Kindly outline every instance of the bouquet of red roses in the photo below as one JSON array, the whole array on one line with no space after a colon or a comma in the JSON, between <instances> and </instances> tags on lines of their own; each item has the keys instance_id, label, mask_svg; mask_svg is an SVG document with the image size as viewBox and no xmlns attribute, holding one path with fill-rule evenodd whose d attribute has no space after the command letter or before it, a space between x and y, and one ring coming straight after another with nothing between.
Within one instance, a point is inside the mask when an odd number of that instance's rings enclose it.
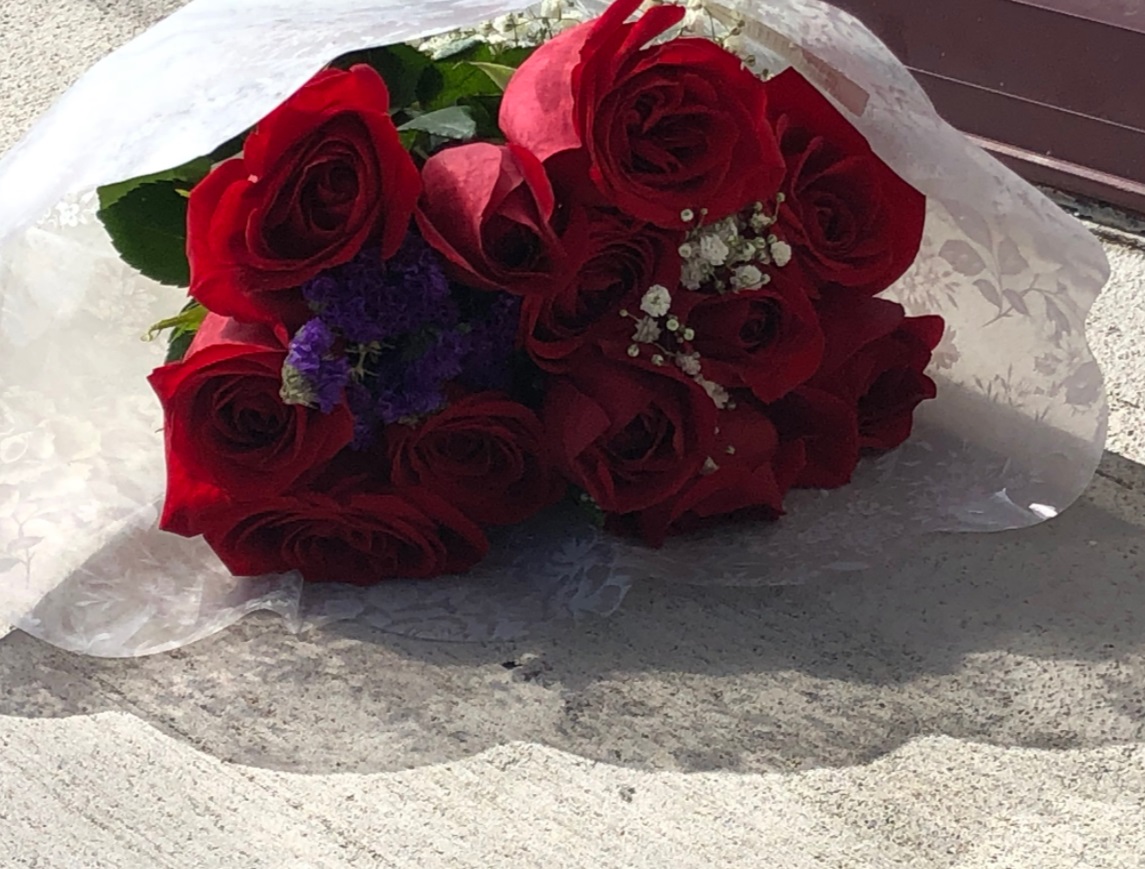
<instances>
[{"instance_id":1,"label":"bouquet of red roses","mask_svg":"<svg viewBox=\"0 0 1145 869\"><path fill-rule=\"evenodd\" d=\"M1086 342L1085 315L1109 273L1100 244L1077 222L943 121L905 67L859 22L823 0L682 0L680 5L549 0L526 10L514 0L347 0L250 2L194 0L88 71L0 162L0 620L69 649L114 656L158 652L210 635L256 609L273 609L299 627L349 619L388 631L449 639L511 638L541 621L613 612L634 583L790 584L888 565L923 545L931 532L1022 529L1063 511L1088 484L1103 450L1102 375ZM446 574L442 581L377 581Z\"/></svg>"},{"instance_id":2,"label":"bouquet of red roses","mask_svg":"<svg viewBox=\"0 0 1145 869\"><path fill-rule=\"evenodd\" d=\"M565 497L579 501L609 531L655 544L717 521L777 519L791 488L846 486L863 452L893 449L910 435L914 407L936 393L925 370L944 327L938 316L906 317L902 305L878 297L913 263L922 237L926 199L891 170L830 100L792 68L772 78L732 50L736 28L706 37L680 31L686 8L656 4L635 18L638 0L617 0L599 17L562 30L534 48L456 42L443 53L397 45L356 53L324 69L248 132L211 155L169 172L103 188L101 216L123 258L154 278L189 286L190 304L156 328L171 330L171 360L149 377L164 407L168 483L161 528L187 536L202 535L233 574L247 576L298 570L306 580L369 584L391 577L426 577L464 571L486 555L488 527L520 524ZM153 242L161 224L177 243Z\"/></svg>"}]
</instances>

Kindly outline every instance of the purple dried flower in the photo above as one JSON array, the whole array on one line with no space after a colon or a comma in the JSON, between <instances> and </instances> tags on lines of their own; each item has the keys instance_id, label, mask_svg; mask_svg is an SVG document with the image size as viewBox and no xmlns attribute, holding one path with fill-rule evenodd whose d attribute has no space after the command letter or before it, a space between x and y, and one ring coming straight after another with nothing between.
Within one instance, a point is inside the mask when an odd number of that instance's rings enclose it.
<instances>
[{"instance_id":1,"label":"purple dried flower","mask_svg":"<svg viewBox=\"0 0 1145 869\"><path fill-rule=\"evenodd\" d=\"M351 342L364 344L389 342L429 326L448 327L456 321L457 313L439 255L416 234L411 232L393 257L384 263L376 246L365 248L350 262L326 271L303 285L302 292L311 307L326 324Z\"/></svg>"},{"instance_id":2,"label":"purple dried flower","mask_svg":"<svg viewBox=\"0 0 1145 869\"><path fill-rule=\"evenodd\" d=\"M283 369L283 398L290 403L316 404L322 413L329 413L341 402L344 390L350 377L350 368L346 357L332 353L337 338L319 318L313 318L301 327L291 340Z\"/></svg>"}]
</instances>

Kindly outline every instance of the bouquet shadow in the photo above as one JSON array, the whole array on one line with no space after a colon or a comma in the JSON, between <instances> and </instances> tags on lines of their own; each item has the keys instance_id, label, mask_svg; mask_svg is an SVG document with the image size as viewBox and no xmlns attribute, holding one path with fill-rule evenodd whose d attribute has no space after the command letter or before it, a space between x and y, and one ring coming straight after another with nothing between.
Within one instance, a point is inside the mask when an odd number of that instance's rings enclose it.
<instances>
[{"instance_id":1,"label":"bouquet shadow","mask_svg":"<svg viewBox=\"0 0 1145 869\"><path fill-rule=\"evenodd\" d=\"M68 654L18 633L0 642L0 714L44 718L122 709L223 760L300 772L381 772L455 760L508 741L535 741L598 761L642 768L755 772L863 763L921 735L940 734L1010 746L1080 748L1145 739L1145 585L1139 560L1145 468L1108 454L1090 489L1074 508L1047 524L1016 534L937 535L886 572L791 588L698 588L639 583L612 618L560 627L512 644L470 645L419 641L344 622L292 636L275 616L255 616L212 638L174 652L139 659L103 660Z\"/></svg>"}]
</instances>

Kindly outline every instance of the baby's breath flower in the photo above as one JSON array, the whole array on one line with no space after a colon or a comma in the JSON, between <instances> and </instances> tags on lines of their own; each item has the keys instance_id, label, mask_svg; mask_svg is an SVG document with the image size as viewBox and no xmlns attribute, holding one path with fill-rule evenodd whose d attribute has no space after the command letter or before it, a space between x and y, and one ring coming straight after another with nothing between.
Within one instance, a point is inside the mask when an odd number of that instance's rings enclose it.
<instances>
[{"instance_id":1,"label":"baby's breath flower","mask_svg":"<svg viewBox=\"0 0 1145 869\"><path fill-rule=\"evenodd\" d=\"M558 20L563 17L564 9L564 4L563 0L542 0L540 7L540 14L542 18Z\"/></svg>"},{"instance_id":2,"label":"baby's breath flower","mask_svg":"<svg viewBox=\"0 0 1145 869\"><path fill-rule=\"evenodd\" d=\"M693 378L700 373L701 369L700 355L697 353L690 353L688 354L677 354L675 358L676 363L683 373Z\"/></svg>"},{"instance_id":3,"label":"baby's breath flower","mask_svg":"<svg viewBox=\"0 0 1145 869\"><path fill-rule=\"evenodd\" d=\"M681 278L681 283L686 289L694 291L700 289L703 284L711 275L711 270L702 260L696 259L692 259L685 262L682 269Z\"/></svg>"},{"instance_id":4,"label":"baby's breath flower","mask_svg":"<svg viewBox=\"0 0 1145 869\"><path fill-rule=\"evenodd\" d=\"M733 287L738 290L754 290L760 288L763 284L763 274L760 269L753 265L743 265L738 267L733 274L731 282Z\"/></svg>"},{"instance_id":5,"label":"baby's breath flower","mask_svg":"<svg viewBox=\"0 0 1145 869\"><path fill-rule=\"evenodd\" d=\"M769 243L771 257L775 264L780 267L786 266L791 260L793 252L792 247L785 241L778 240Z\"/></svg>"},{"instance_id":6,"label":"baby's breath flower","mask_svg":"<svg viewBox=\"0 0 1145 869\"><path fill-rule=\"evenodd\" d=\"M641 301L641 310L651 317L657 318L665 316L669 311L672 299L669 290L664 286L657 284L649 288L645 293Z\"/></svg>"},{"instance_id":7,"label":"baby's breath flower","mask_svg":"<svg viewBox=\"0 0 1145 869\"><path fill-rule=\"evenodd\" d=\"M661 329L653 317L646 317L637 321L635 330L632 337L633 341L639 343L653 343L659 340L661 333Z\"/></svg>"},{"instance_id":8,"label":"baby's breath flower","mask_svg":"<svg viewBox=\"0 0 1145 869\"><path fill-rule=\"evenodd\" d=\"M702 237L700 241L700 257L708 264L714 266L723 266L730 252L729 246L717 235L708 234Z\"/></svg>"},{"instance_id":9,"label":"baby's breath flower","mask_svg":"<svg viewBox=\"0 0 1145 869\"><path fill-rule=\"evenodd\" d=\"M700 375L696 375L694 379L706 392L718 409L723 409L727 407L730 399L730 397L725 388L719 384L709 380Z\"/></svg>"}]
</instances>

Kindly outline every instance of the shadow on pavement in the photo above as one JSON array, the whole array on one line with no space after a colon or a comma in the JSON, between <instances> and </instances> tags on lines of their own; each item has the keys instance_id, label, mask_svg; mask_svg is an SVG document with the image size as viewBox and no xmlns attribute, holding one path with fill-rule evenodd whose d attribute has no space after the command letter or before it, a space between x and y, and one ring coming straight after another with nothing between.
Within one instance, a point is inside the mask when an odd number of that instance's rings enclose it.
<instances>
[{"instance_id":1,"label":"shadow on pavement","mask_svg":"<svg viewBox=\"0 0 1145 869\"><path fill-rule=\"evenodd\" d=\"M615 616L509 645L433 644L343 624L292 637L274 617L255 617L211 639L175 652L143 659L103 660L71 655L19 633L0 641L0 714L41 718L122 709L223 760L302 772L378 772L454 760L511 740L539 742L598 761L642 768L755 772L864 763L919 735L940 734L1008 746L1083 748L1145 739L1145 584L1139 556L1145 515L1145 468L1109 454L1085 497L1061 517L1034 529L1007 534L942 536L884 575L868 574L832 584L779 589L637 586Z\"/></svg>"}]
</instances>

